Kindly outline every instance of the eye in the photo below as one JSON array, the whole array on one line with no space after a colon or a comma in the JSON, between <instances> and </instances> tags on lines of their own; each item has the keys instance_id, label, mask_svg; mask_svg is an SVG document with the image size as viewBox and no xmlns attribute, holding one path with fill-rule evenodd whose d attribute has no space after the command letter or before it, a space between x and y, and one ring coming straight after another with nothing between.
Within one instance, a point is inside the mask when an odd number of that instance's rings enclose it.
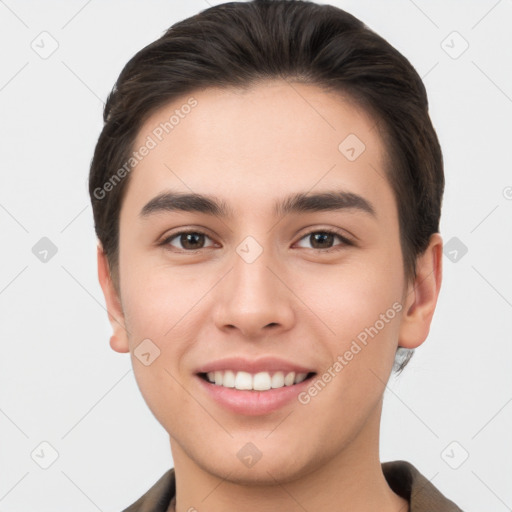
<instances>
[{"instance_id":1,"label":"eye","mask_svg":"<svg viewBox=\"0 0 512 512\"><path fill-rule=\"evenodd\" d=\"M320 230L312 231L301 238L298 243L299 247L318 249L328 253L331 250L336 250L336 246L354 245L351 241L336 231L326 229ZM206 248L215 246L215 244L209 236L202 232L190 230L191 231L181 231L170 236L163 240L162 245L172 247L185 252L191 252ZM333 245L337 238L341 243ZM311 244L309 247L303 243Z\"/></svg>"},{"instance_id":2,"label":"eye","mask_svg":"<svg viewBox=\"0 0 512 512\"><path fill-rule=\"evenodd\" d=\"M162 243L162 245L169 245L178 249L189 251L199 250L209 246L213 246L215 244L205 245L205 240L212 240L205 233L198 231L182 231L174 234L165 239Z\"/></svg>"},{"instance_id":3,"label":"eye","mask_svg":"<svg viewBox=\"0 0 512 512\"><path fill-rule=\"evenodd\" d=\"M305 239L306 243L310 243L312 247L306 247L309 248L324 250L336 250L336 246L333 246L335 239L341 240L342 244L336 244L341 246L350 245L354 245L351 241L334 230L317 230L309 233L300 239L298 246L305 247L302 243Z\"/></svg>"}]
</instances>

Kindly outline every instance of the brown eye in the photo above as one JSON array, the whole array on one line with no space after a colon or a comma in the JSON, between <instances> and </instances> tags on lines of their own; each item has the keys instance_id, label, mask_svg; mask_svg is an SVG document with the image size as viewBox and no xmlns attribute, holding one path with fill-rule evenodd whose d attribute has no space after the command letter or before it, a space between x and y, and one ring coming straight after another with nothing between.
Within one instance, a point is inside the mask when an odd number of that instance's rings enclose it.
<instances>
[{"instance_id":1,"label":"brown eye","mask_svg":"<svg viewBox=\"0 0 512 512\"><path fill-rule=\"evenodd\" d=\"M320 249L333 247L332 246L334 239L334 235L330 233L322 232L318 232L309 235L311 244L312 244L313 248L320 248Z\"/></svg>"},{"instance_id":2,"label":"brown eye","mask_svg":"<svg viewBox=\"0 0 512 512\"><path fill-rule=\"evenodd\" d=\"M198 250L207 247L207 245L205 245L205 241L211 239L205 234L200 232L192 231L187 232L183 232L177 233L166 239L164 243L176 248L188 251Z\"/></svg>"},{"instance_id":3,"label":"brown eye","mask_svg":"<svg viewBox=\"0 0 512 512\"><path fill-rule=\"evenodd\" d=\"M323 249L328 250L337 248L338 246L342 247L348 245L354 245L348 239L336 232L328 230L317 230L319 231L310 232L299 240L299 246L302 247L322 250ZM334 243L337 238L341 243L336 244ZM302 244L306 241L306 245Z\"/></svg>"}]
</instances>

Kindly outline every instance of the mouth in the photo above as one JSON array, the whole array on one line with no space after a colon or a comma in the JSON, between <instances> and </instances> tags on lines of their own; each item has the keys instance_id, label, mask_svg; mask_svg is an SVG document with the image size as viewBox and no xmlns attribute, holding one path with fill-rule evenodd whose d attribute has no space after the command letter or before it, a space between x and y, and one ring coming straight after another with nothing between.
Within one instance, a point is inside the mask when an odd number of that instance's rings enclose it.
<instances>
[{"instance_id":1,"label":"mouth","mask_svg":"<svg viewBox=\"0 0 512 512\"><path fill-rule=\"evenodd\" d=\"M307 372L279 371L251 373L245 371L217 370L212 372L201 372L196 374L200 386L209 398L224 409L234 414L248 417L253 416L262 416L270 414L294 403L300 394L308 387L316 372Z\"/></svg>"},{"instance_id":2,"label":"mouth","mask_svg":"<svg viewBox=\"0 0 512 512\"><path fill-rule=\"evenodd\" d=\"M289 407L306 388L311 385L311 381L317 374L313 367L289 360L273 356L266 356L251 360L241 356L234 356L210 362L194 369L194 373L200 388L207 398L226 410L237 415L253 416L270 414L285 407Z\"/></svg>"},{"instance_id":3,"label":"mouth","mask_svg":"<svg viewBox=\"0 0 512 512\"><path fill-rule=\"evenodd\" d=\"M202 380L219 387L235 389L239 391L246 391L261 392L295 386L312 379L316 374L316 372L301 373L292 371L279 371L251 373L245 371L225 370L221 371L201 372L197 374Z\"/></svg>"}]
</instances>

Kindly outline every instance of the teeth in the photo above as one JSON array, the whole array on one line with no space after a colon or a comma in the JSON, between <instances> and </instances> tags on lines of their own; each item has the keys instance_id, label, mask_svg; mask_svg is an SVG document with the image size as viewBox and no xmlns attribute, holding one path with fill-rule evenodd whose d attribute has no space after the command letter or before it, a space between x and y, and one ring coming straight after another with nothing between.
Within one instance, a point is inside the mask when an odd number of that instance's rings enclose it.
<instances>
[{"instance_id":1,"label":"teeth","mask_svg":"<svg viewBox=\"0 0 512 512\"><path fill-rule=\"evenodd\" d=\"M294 384L297 384L304 381L307 377L308 373L298 373L295 377Z\"/></svg>"},{"instance_id":2,"label":"teeth","mask_svg":"<svg viewBox=\"0 0 512 512\"><path fill-rule=\"evenodd\" d=\"M306 379L308 373L299 373L278 371L271 375L269 372L260 372L254 375L244 371L235 372L230 369L225 371L216 371L207 373L207 378L209 382L225 387L231 388L235 388L239 390L253 390L262 391L284 387L300 383Z\"/></svg>"},{"instance_id":3,"label":"teeth","mask_svg":"<svg viewBox=\"0 0 512 512\"><path fill-rule=\"evenodd\" d=\"M222 385L225 387L234 388L235 386L235 373L232 371L227 370L229 371L224 372Z\"/></svg>"},{"instance_id":4,"label":"teeth","mask_svg":"<svg viewBox=\"0 0 512 512\"><path fill-rule=\"evenodd\" d=\"M285 382L284 374L282 371L278 371L272 376L271 383L271 387L274 388L279 388L284 386Z\"/></svg>"},{"instance_id":5,"label":"teeth","mask_svg":"<svg viewBox=\"0 0 512 512\"><path fill-rule=\"evenodd\" d=\"M295 372L291 372L286 375L284 379L284 384L287 386L293 385L295 377Z\"/></svg>"},{"instance_id":6,"label":"teeth","mask_svg":"<svg viewBox=\"0 0 512 512\"><path fill-rule=\"evenodd\" d=\"M266 390L271 389L271 378L269 372L261 372L257 374L252 378L252 386L254 390Z\"/></svg>"},{"instance_id":7,"label":"teeth","mask_svg":"<svg viewBox=\"0 0 512 512\"><path fill-rule=\"evenodd\" d=\"M251 390L253 385L252 380L253 380L251 374L244 372L241 371L236 374L235 383L235 388L241 390Z\"/></svg>"}]
</instances>

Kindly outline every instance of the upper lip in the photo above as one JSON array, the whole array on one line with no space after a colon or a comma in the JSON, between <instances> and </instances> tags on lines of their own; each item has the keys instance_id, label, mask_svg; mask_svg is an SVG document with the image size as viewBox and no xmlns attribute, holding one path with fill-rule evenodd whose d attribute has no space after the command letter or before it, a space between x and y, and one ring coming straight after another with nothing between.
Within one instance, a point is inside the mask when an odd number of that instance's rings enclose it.
<instances>
[{"instance_id":1,"label":"upper lip","mask_svg":"<svg viewBox=\"0 0 512 512\"><path fill-rule=\"evenodd\" d=\"M309 373L315 371L310 368L282 359L274 357L263 357L251 360L243 357L229 357L204 364L204 365L196 369L196 373L207 373L215 371L233 370L234 371L244 371L250 373L268 372L277 371L303 373Z\"/></svg>"}]
</instances>

